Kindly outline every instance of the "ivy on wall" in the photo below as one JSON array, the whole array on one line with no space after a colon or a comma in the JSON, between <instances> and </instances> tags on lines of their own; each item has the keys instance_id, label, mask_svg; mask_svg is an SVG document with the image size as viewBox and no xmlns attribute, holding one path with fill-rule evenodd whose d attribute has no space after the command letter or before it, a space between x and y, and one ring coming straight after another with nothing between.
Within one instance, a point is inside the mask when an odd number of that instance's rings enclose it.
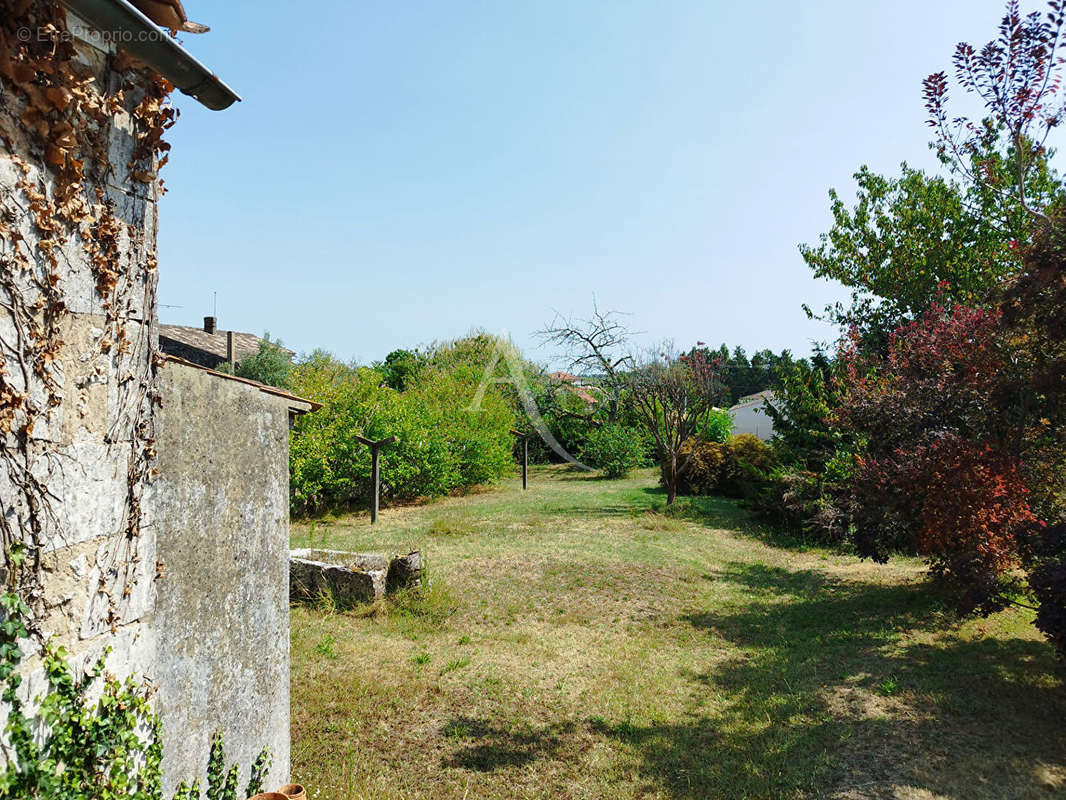
<instances>
[{"instance_id":1,"label":"ivy on wall","mask_svg":"<svg viewBox=\"0 0 1066 800\"><path fill-rule=\"evenodd\" d=\"M105 435L106 444L129 443L127 492L123 502L124 541L109 550L101 570L118 578L100 591L120 593L109 597L102 622L114 628L119 620L118 604L131 593L141 518L140 499L154 462L153 406L157 403L155 372L158 362L150 330L156 307L156 267L153 232L121 218L106 188L109 178L149 201L170 147L162 137L178 116L167 100L172 87L164 78L135 70L137 65L121 50L108 55L103 77L76 49L60 6L41 0L0 0L0 139L18 178L0 192L0 304L9 324L0 327L0 478L10 487L9 514L0 515L0 541L5 555L7 582L31 608L30 629L35 631L44 602L40 576L42 556L48 541L62 540L63 530L47 481L60 454L34 438L34 428L52 421L64 400L64 382L58 362L64 346L62 324L67 315L63 281L76 248L78 263L87 263L96 295L92 303L104 318L104 332L94 343L95 352L80 355L96 365L95 381L117 383L118 402ZM110 163L114 123L124 111L130 115L133 132L132 160L124 165ZM25 557L16 565L9 556L20 545Z\"/></svg>"},{"instance_id":2,"label":"ivy on wall","mask_svg":"<svg viewBox=\"0 0 1066 800\"><path fill-rule=\"evenodd\" d=\"M74 673L62 648L45 646L44 666L48 690L35 699L38 709L31 718L17 692L23 679L17 668L24 655L19 643L30 634L25 622L30 610L15 592L0 593L0 685L8 713L4 751L6 766L0 773L0 800L162 800L161 768L162 745L159 720L150 707L153 686L117 678L105 672L106 652L80 677ZM239 765L227 767L221 733L214 734L208 762L206 800L234 800L238 799ZM243 797L248 798L260 792L270 764L270 754L264 749L253 763ZM173 800L203 800L198 780L179 785ZM13 558L16 563L22 556L22 548L16 548Z\"/></svg>"}]
</instances>

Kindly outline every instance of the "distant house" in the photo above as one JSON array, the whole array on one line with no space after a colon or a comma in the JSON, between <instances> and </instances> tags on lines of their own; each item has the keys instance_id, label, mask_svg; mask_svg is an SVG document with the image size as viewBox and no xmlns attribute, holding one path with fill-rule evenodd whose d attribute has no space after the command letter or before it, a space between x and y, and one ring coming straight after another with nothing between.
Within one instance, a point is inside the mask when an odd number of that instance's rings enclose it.
<instances>
[{"instance_id":1,"label":"distant house","mask_svg":"<svg viewBox=\"0 0 1066 800\"><path fill-rule=\"evenodd\" d=\"M598 398L587 389L586 387L592 386L579 377L569 373L560 371L550 373L548 377L553 381L559 383L561 387L565 387L570 392L582 400L587 406L591 407L599 402Z\"/></svg>"},{"instance_id":2,"label":"distant house","mask_svg":"<svg viewBox=\"0 0 1066 800\"><path fill-rule=\"evenodd\" d=\"M230 331L218 331L216 317L205 317L203 328L159 324L159 341L161 352L210 369L216 369L221 365L228 362L239 364L242 359L257 354L264 339L253 334ZM292 350L281 348L290 358L296 354Z\"/></svg>"},{"instance_id":3,"label":"distant house","mask_svg":"<svg viewBox=\"0 0 1066 800\"><path fill-rule=\"evenodd\" d=\"M766 390L743 397L733 406L728 409L734 425L733 434L754 434L764 441L772 438L774 432L772 419L767 412L765 406L774 401L775 396L772 390Z\"/></svg>"}]
</instances>

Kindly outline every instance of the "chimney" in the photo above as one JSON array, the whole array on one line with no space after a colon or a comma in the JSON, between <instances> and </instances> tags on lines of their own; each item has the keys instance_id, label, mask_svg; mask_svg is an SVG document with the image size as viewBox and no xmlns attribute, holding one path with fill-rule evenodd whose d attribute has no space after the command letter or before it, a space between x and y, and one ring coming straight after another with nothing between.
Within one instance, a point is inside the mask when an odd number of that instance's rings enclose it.
<instances>
[{"instance_id":1,"label":"chimney","mask_svg":"<svg viewBox=\"0 0 1066 800\"><path fill-rule=\"evenodd\" d=\"M215 316L205 316L204 319L203 330L209 334L215 334L217 327L217 321Z\"/></svg>"},{"instance_id":2,"label":"chimney","mask_svg":"<svg viewBox=\"0 0 1066 800\"><path fill-rule=\"evenodd\" d=\"M234 331L227 331L226 360L229 362L231 369L235 369Z\"/></svg>"}]
</instances>

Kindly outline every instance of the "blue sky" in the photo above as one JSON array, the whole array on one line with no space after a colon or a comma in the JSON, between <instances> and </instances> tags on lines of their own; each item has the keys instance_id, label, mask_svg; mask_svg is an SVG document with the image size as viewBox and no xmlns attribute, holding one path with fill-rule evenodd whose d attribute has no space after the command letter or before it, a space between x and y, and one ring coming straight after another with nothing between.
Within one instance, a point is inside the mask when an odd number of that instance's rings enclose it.
<instances>
[{"instance_id":1,"label":"blue sky","mask_svg":"<svg viewBox=\"0 0 1066 800\"><path fill-rule=\"evenodd\" d=\"M845 296L842 288L812 279L796 248L829 227L827 188L847 189L859 164L893 172L900 161L932 167L919 84L928 72L948 67L955 41L991 39L1003 9L1000 0L727 3L710 0L322 1L309 5L274 0L186 1L188 16L213 28L206 36L184 35L184 45L242 95L243 102L223 112L210 112L181 94L160 213L161 304L162 322L198 325L217 291L220 327L276 335L299 352L321 347L365 363L396 349L461 335L476 327L510 334L535 360L550 360L530 334L558 311L582 314L596 296L601 307L626 311L645 338L809 351L811 341L834 337L828 326L807 320L800 304L820 305Z\"/></svg>"}]
</instances>

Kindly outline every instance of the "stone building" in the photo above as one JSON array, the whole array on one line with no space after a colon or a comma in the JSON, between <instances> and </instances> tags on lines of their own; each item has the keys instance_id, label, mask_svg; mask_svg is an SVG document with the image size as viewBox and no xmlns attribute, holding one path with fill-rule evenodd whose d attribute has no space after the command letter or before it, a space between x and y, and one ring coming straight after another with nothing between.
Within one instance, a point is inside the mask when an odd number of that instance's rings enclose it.
<instances>
[{"instance_id":1,"label":"stone building","mask_svg":"<svg viewBox=\"0 0 1066 800\"><path fill-rule=\"evenodd\" d=\"M162 403L156 417L159 476L151 483L144 505L144 524L155 538L156 558L163 571L144 621L154 637L156 650L146 674L159 686L158 701L164 732L164 772L170 783L204 769L213 731L222 729L228 756L247 769L263 746L269 747L274 761L271 789L287 781L289 748L289 525L288 434L292 416L311 410L313 405L276 389L219 373L169 357L160 369L158 382Z\"/></svg>"},{"instance_id":2,"label":"stone building","mask_svg":"<svg viewBox=\"0 0 1066 800\"><path fill-rule=\"evenodd\" d=\"M109 670L119 675L143 675L159 686L156 702L164 738L164 788L204 773L211 734L222 730L229 758L247 768L264 745L273 752L272 787L288 778L288 431L292 415L311 410L311 404L275 389L222 375L159 352L156 295L157 170L169 150L162 137L176 117L166 98L173 85L219 111L240 98L126 0L0 1L0 490L4 575L17 576L41 632L66 647L76 667L93 661L110 646ZM28 641L22 691L28 700L45 688L39 656ZM27 553L21 566L9 559L18 549Z\"/></svg>"}]
</instances>

